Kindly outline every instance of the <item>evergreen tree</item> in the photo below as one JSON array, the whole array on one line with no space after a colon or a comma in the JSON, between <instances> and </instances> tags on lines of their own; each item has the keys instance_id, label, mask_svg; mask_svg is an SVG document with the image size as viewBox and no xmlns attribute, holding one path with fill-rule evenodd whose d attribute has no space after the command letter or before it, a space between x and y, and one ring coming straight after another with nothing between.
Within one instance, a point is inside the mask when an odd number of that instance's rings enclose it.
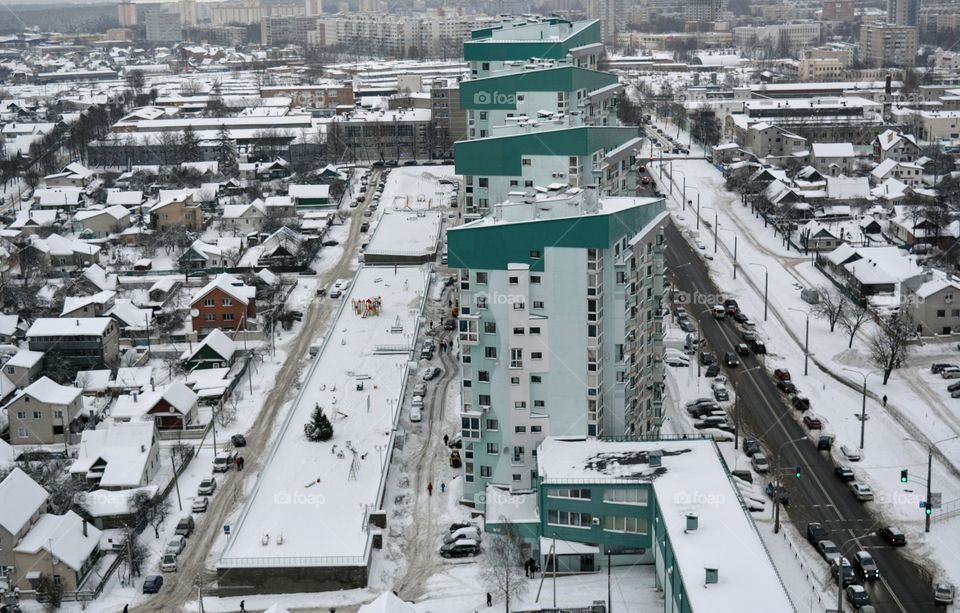
<instances>
[{"instance_id":1,"label":"evergreen tree","mask_svg":"<svg viewBox=\"0 0 960 613\"><path fill-rule=\"evenodd\" d=\"M316 405L309 422L304 425L305 434L308 440L312 442L322 442L330 440L333 435L333 426L319 405Z\"/></svg>"},{"instance_id":2,"label":"evergreen tree","mask_svg":"<svg viewBox=\"0 0 960 613\"><path fill-rule=\"evenodd\" d=\"M182 134L181 141L181 159L185 162L193 162L200 161L201 154L198 137L196 135L194 130L191 125L187 125Z\"/></svg>"},{"instance_id":3,"label":"evergreen tree","mask_svg":"<svg viewBox=\"0 0 960 613\"><path fill-rule=\"evenodd\" d=\"M218 150L217 159L220 174L225 177L232 178L237 176L238 172L238 164L237 153L229 133L225 126L221 125L218 134Z\"/></svg>"}]
</instances>

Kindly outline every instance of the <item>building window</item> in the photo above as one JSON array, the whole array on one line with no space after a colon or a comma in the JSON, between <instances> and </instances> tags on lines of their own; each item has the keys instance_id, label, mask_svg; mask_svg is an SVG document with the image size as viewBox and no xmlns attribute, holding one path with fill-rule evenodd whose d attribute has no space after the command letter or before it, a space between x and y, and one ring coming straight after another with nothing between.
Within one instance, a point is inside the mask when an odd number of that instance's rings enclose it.
<instances>
[{"instance_id":1,"label":"building window","mask_svg":"<svg viewBox=\"0 0 960 613\"><path fill-rule=\"evenodd\" d=\"M523 353L522 349L516 348L511 348L510 368L523 368Z\"/></svg>"},{"instance_id":2,"label":"building window","mask_svg":"<svg viewBox=\"0 0 960 613\"><path fill-rule=\"evenodd\" d=\"M544 301L533 301L533 308L536 309L544 309Z\"/></svg>"},{"instance_id":3,"label":"building window","mask_svg":"<svg viewBox=\"0 0 960 613\"><path fill-rule=\"evenodd\" d=\"M525 331L526 330L522 327L514 327L513 330L513 334L516 335L524 335Z\"/></svg>"},{"instance_id":4,"label":"building window","mask_svg":"<svg viewBox=\"0 0 960 613\"><path fill-rule=\"evenodd\" d=\"M484 285L488 283L488 272L476 272L476 283L479 284L484 284Z\"/></svg>"},{"instance_id":5,"label":"building window","mask_svg":"<svg viewBox=\"0 0 960 613\"><path fill-rule=\"evenodd\" d=\"M515 473L513 474L512 475L512 479L514 482L518 482L521 481L522 477L521 474L517 474Z\"/></svg>"},{"instance_id":6,"label":"building window","mask_svg":"<svg viewBox=\"0 0 960 613\"><path fill-rule=\"evenodd\" d=\"M520 377L511 377L510 380L511 385L519 385L520 383Z\"/></svg>"},{"instance_id":7,"label":"building window","mask_svg":"<svg viewBox=\"0 0 960 613\"><path fill-rule=\"evenodd\" d=\"M530 253L530 258L536 259L540 259L541 257L541 252L538 250L531 250Z\"/></svg>"},{"instance_id":8,"label":"building window","mask_svg":"<svg viewBox=\"0 0 960 613\"><path fill-rule=\"evenodd\" d=\"M485 347L484 352L485 358L492 359L497 359L497 347Z\"/></svg>"},{"instance_id":9,"label":"building window","mask_svg":"<svg viewBox=\"0 0 960 613\"><path fill-rule=\"evenodd\" d=\"M603 500L608 503L629 504L643 506L648 506L648 489L632 488L630 489L608 489L604 491Z\"/></svg>"},{"instance_id":10,"label":"building window","mask_svg":"<svg viewBox=\"0 0 960 613\"><path fill-rule=\"evenodd\" d=\"M232 300L229 298L223 298L221 303L223 307L227 307L232 306Z\"/></svg>"},{"instance_id":11,"label":"building window","mask_svg":"<svg viewBox=\"0 0 960 613\"><path fill-rule=\"evenodd\" d=\"M478 371L478 382L483 382L488 383L490 380L489 371Z\"/></svg>"},{"instance_id":12,"label":"building window","mask_svg":"<svg viewBox=\"0 0 960 613\"><path fill-rule=\"evenodd\" d=\"M548 524L561 526L582 527L589 527L591 523L592 517L589 513L584 513L553 510L548 510Z\"/></svg>"},{"instance_id":13,"label":"building window","mask_svg":"<svg viewBox=\"0 0 960 613\"><path fill-rule=\"evenodd\" d=\"M515 426L515 433L519 434L526 433L526 426Z\"/></svg>"},{"instance_id":14,"label":"building window","mask_svg":"<svg viewBox=\"0 0 960 613\"><path fill-rule=\"evenodd\" d=\"M522 165L525 166L531 166L532 164L532 159L530 158L522 158Z\"/></svg>"},{"instance_id":15,"label":"building window","mask_svg":"<svg viewBox=\"0 0 960 613\"><path fill-rule=\"evenodd\" d=\"M18 428L18 437L21 438L28 438L28 432L27 428L26 428L20 427L22 428Z\"/></svg>"},{"instance_id":16,"label":"building window","mask_svg":"<svg viewBox=\"0 0 960 613\"><path fill-rule=\"evenodd\" d=\"M484 333L489 334L496 334L496 322L484 322Z\"/></svg>"},{"instance_id":17,"label":"building window","mask_svg":"<svg viewBox=\"0 0 960 613\"><path fill-rule=\"evenodd\" d=\"M542 431L542 426L537 425L533 425L530 429L531 433L541 433Z\"/></svg>"},{"instance_id":18,"label":"building window","mask_svg":"<svg viewBox=\"0 0 960 613\"><path fill-rule=\"evenodd\" d=\"M513 310L524 310L525 306L525 303L521 301L522 302L514 302L513 305Z\"/></svg>"},{"instance_id":19,"label":"building window","mask_svg":"<svg viewBox=\"0 0 960 613\"><path fill-rule=\"evenodd\" d=\"M547 496L555 498L572 498L590 500L591 498L591 490L587 488L577 488L573 489L567 488L548 489Z\"/></svg>"},{"instance_id":20,"label":"building window","mask_svg":"<svg viewBox=\"0 0 960 613\"><path fill-rule=\"evenodd\" d=\"M484 478L490 478L492 474L491 467L489 466L480 466L480 477Z\"/></svg>"},{"instance_id":21,"label":"building window","mask_svg":"<svg viewBox=\"0 0 960 613\"><path fill-rule=\"evenodd\" d=\"M486 429L488 430L495 431L499 430L499 423L497 419L486 419Z\"/></svg>"},{"instance_id":22,"label":"building window","mask_svg":"<svg viewBox=\"0 0 960 613\"><path fill-rule=\"evenodd\" d=\"M518 276L511 276L509 277L508 278L508 283L511 285L517 285L519 280Z\"/></svg>"},{"instance_id":23,"label":"building window","mask_svg":"<svg viewBox=\"0 0 960 613\"><path fill-rule=\"evenodd\" d=\"M945 317L945 310L940 309L936 311L936 316L937 318L941 318Z\"/></svg>"},{"instance_id":24,"label":"building window","mask_svg":"<svg viewBox=\"0 0 960 613\"><path fill-rule=\"evenodd\" d=\"M215 321L216 319L216 315L212 313L207 313L209 314L205 314L204 319L206 321Z\"/></svg>"},{"instance_id":25,"label":"building window","mask_svg":"<svg viewBox=\"0 0 960 613\"><path fill-rule=\"evenodd\" d=\"M483 295L477 295L476 298L477 309L487 309L487 296ZM466 314L465 310L463 314Z\"/></svg>"},{"instance_id":26,"label":"building window","mask_svg":"<svg viewBox=\"0 0 960 613\"><path fill-rule=\"evenodd\" d=\"M233 321L234 319L234 314L232 313L224 313L221 318L225 321Z\"/></svg>"},{"instance_id":27,"label":"building window","mask_svg":"<svg viewBox=\"0 0 960 613\"><path fill-rule=\"evenodd\" d=\"M622 532L638 534L645 534L649 531L647 522L644 518L634 517L605 516L603 526L605 531L618 532Z\"/></svg>"},{"instance_id":28,"label":"building window","mask_svg":"<svg viewBox=\"0 0 960 613\"><path fill-rule=\"evenodd\" d=\"M515 401L514 404L515 409L525 409L526 407L526 402L524 401Z\"/></svg>"},{"instance_id":29,"label":"building window","mask_svg":"<svg viewBox=\"0 0 960 613\"><path fill-rule=\"evenodd\" d=\"M32 415L32 419L36 420L40 420L42 416L41 412L39 411L33 411Z\"/></svg>"},{"instance_id":30,"label":"building window","mask_svg":"<svg viewBox=\"0 0 960 613\"><path fill-rule=\"evenodd\" d=\"M543 400L534 400L534 408L541 409L541 408L545 408L545 401Z\"/></svg>"},{"instance_id":31,"label":"building window","mask_svg":"<svg viewBox=\"0 0 960 613\"><path fill-rule=\"evenodd\" d=\"M531 359L535 360L539 360L542 359L542 352L531 352Z\"/></svg>"},{"instance_id":32,"label":"building window","mask_svg":"<svg viewBox=\"0 0 960 613\"><path fill-rule=\"evenodd\" d=\"M539 275L531 275L530 278L530 283L533 284L537 284L541 283L541 276Z\"/></svg>"},{"instance_id":33,"label":"building window","mask_svg":"<svg viewBox=\"0 0 960 613\"><path fill-rule=\"evenodd\" d=\"M204 306L207 307L213 307L215 306L215 302L212 298L208 298L204 300Z\"/></svg>"},{"instance_id":34,"label":"building window","mask_svg":"<svg viewBox=\"0 0 960 613\"><path fill-rule=\"evenodd\" d=\"M531 383L542 383L542 376L540 375L531 375L530 379Z\"/></svg>"},{"instance_id":35,"label":"building window","mask_svg":"<svg viewBox=\"0 0 960 613\"><path fill-rule=\"evenodd\" d=\"M491 404L491 400L490 395L486 394L480 394L478 397L478 401L481 406L488 406Z\"/></svg>"},{"instance_id":36,"label":"building window","mask_svg":"<svg viewBox=\"0 0 960 613\"><path fill-rule=\"evenodd\" d=\"M487 443L486 447L486 451L488 455L497 455L499 452L499 447L498 443Z\"/></svg>"},{"instance_id":37,"label":"building window","mask_svg":"<svg viewBox=\"0 0 960 613\"><path fill-rule=\"evenodd\" d=\"M18 411L16 414L18 419L22 420L26 418L26 412L22 411Z\"/></svg>"},{"instance_id":38,"label":"building window","mask_svg":"<svg viewBox=\"0 0 960 613\"><path fill-rule=\"evenodd\" d=\"M530 327L529 330L530 335L539 335L541 332L541 328L539 327Z\"/></svg>"}]
</instances>

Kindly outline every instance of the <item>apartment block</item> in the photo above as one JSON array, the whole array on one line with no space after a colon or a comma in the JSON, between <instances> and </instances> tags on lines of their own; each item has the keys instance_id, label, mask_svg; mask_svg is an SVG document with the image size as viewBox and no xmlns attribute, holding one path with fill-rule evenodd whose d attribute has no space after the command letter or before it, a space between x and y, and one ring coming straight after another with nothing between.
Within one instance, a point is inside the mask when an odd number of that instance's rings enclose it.
<instances>
[{"instance_id":1,"label":"apartment block","mask_svg":"<svg viewBox=\"0 0 960 613\"><path fill-rule=\"evenodd\" d=\"M860 31L860 58L866 65L876 68L890 67L909 68L916 66L918 40L918 29L914 26L887 24L863 24Z\"/></svg>"},{"instance_id":2,"label":"apartment block","mask_svg":"<svg viewBox=\"0 0 960 613\"><path fill-rule=\"evenodd\" d=\"M546 436L596 436L655 432L660 425L663 363L654 357L662 352L662 324L659 310L662 293L662 225L666 219L661 198L600 197L597 189L562 186L533 195L514 193L483 218L448 231L449 266L459 269L462 412L465 487L463 503L484 507L483 493L488 483L522 491L535 485L536 447Z\"/></svg>"},{"instance_id":3,"label":"apartment block","mask_svg":"<svg viewBox=\"0 0 960 613\"><path fill-rule=\"evenodd\" d=\"M540 20L519 20L501 23L496 26L473 31L470 39L463 44L464 59L470 64L472 77L481 78L503 69L506 62L527 60L534 58L549 60L567 60L577 66L594 69L603 51L601 26L598 20L572 22L556 18Z\"/></svg>"}]
</instances>

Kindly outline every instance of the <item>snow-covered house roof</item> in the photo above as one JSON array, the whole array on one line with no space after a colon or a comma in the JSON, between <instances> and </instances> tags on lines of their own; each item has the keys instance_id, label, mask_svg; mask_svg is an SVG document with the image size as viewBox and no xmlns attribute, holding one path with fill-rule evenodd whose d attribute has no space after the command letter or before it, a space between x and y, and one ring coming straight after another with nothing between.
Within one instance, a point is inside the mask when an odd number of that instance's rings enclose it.
<instances>
[{"instance_id":1,"label":"snow-covered house roof","mask_svg":"<svg viewBox=\"0 0 960 613\"><path fill-rule=\"evenodd\" d=\"M125 219L129 219L130 213L128 209L120 205L113 205L108 207L85 209L77 211L74 215L74 221L81 223L90 219L103 216L107 216L118 222Z\"/></svg>"},{"instance_id":2,"label":"snow-covered house roof","mask_svg":"<svg viewBox=\"0 0 960 613\"><path fill-rule=\"evenodd\" d=\"M10 402L14 402L25 395L36 400L41 403L56 406L67 406L74 402L81 394L80 390L74 387L61 385L45 376L43 376L15 395Z\"/></svg>"},{"instance_id":3,"label":"snow-covered house roof","mask_svg":"<svg viewBox=\"0 0 960 613\"><path fill-rule=\"evenodd\" d=\"M26 349L19 349L4 365L28 369L33 367L43 359L44 353L40 351L34 351Z\"/></svg>"},{"instance_id":4,"label":"snow-covered house roof","mask_svg":"<svg viewBox=\"0 0 960 613\"><path fill-rule=\"evenodd\" d=\"M36 238L31 242L31 246L41 252L51 256L66 257L70 257L75 255L88 256L94 256L101 250L100 246L92 244L73 238L66 238L57 234L52 234L45 238Z\"/></svg>"},{"instance_id":5,"label":"snow-covered house roof","mask_svg":"<svg viewBox=\"0 0 960 613\"><path fill-rule=\"evenodd\" d=\"M213 350L216 354L228 361L233 356L236 350L236 346L235 342L219 329L214 329L191 351L189 348L182 353L181 360L187 360L201 352L204 348L208 347Z\"/></svg>"},{"instance_id":6,"label":"snow-covered house roof","mask_svg":"<svg viewBox=\"0 0 960 613\"><path fill-rule=\"evenodd\" d=\"M897 167L898 163L894 158L887 158L880 163L869 172L872 178L879 181L888 178Z\"/></svg>"},{"instance_id":7,"label":"snow-covered house roof","mask_svg":"<svg viewBox=\"0 0 960 613\"><path fill-rule=\"evenodd\" d=\"M122 390L143 390L150 386L152 379L152 368L148 366L142 366L138 367L122 367L118 369L113 381L110 385L111 389Z\"/></svg>"},{"instance_id":8,"label":"snow-covered house roof","mask_svg":"<svg viewBox=\"0 0 960 613\"><path fill-rule=\"evenodd\" d=\"M87 523L72 510L63 515L43 514L37 522L15 548L17 552L35 554L44 549L51 555L76 571L80 571L99 544L102 531Z\"/></svg>"},{"instance_id":9,"label":"snow-covered house roof","mask_svg":"<svg viewBox=\"0 0 960 613\"><path fill-rule=\"evenodd\" d=\"M106 290L87 296L69 296L64 298L64 306L61 313L61 317L65 316L78 310L86 306L95 305L103 306L114 301L116 296L116 291Z\"/></svg>"},{"instance_id":10,"label":"snow-covered house roof","mask_svg":"<svg viewBox=\"0 0 960 613\"><path fill-rule=\"evenodd\" d=\"M93 264L85 268L81 276L99 290L116 290L118 282L117 274L109 274L101 267L97 264Z\"/></svg>"},{"instance_id":11,"label":"snow-covered house roof","mask_svg":"<svg viewBox=\"0 0 960 613\"><path fill-rule=\"evenodd\" d=\"M11 228L17 229L21 229L29 227L49 227L54 225L57 219L58 211L54 210L49 210L31 209L31 210L18 212L16 218L10 225Z\"/></svg>"},{"instance_id":12,"label":"snow-covered house roof","mask_svg":"<svg viewBox=\"0 0 960 613\"><path fill-rule=\"evenodd\" d=\"M266 268L263 268L256 273L255 276L269 286L276 286L281 282L281 278L276 274Z\"/></svg>"},{"instance_id":13,"label":"snow-covered house roof","mask_svg":"<svg viewBox=\"0 0 960 613\"><path fill-rule=\"evenodd\" d=\"M871 194L869 180L865 177L853 177L839 176L837 177L827 177L827 197L831 199L840 200L850 200L869 199Z\"/></svg>"},{"instance_id":14,"label":"snow-covered house roof","mask_svg":"<svg viewBox=\"0 0 960 613\"><path fill-rule=\"evenodd\" d=\"M83 189L78 187L49 187L47 188L39 188L35 190L33 195L38 206L45 208L54 207L75 207L81 202Z\"/></svg>"},{"instance_id":15,"label":"snow-covered house roof","mask_svg":"<svg viewBox=\"0 0 960 613\"><path fill-rule=\"evenodd\" d=\"M0 314L0 335L5 336L14 336L16 333L19 320L19 315L15 314Z\"/></svg>"},{"instance_id":16,"label":"snow-covered house roof","mask_svg":"<svg viewBox=\"0 0 960 613\"><path fill-rule=\"evenodd\" d=\"M143 330L149 328L154 317L154 311L151 309L144 309L136 307L130 299L117 299L114 305L105 315L112 317L118 321L123 328L135 330Z\"/></svg>"},{"instance_id":17,"label":"snow-covered house roof","mask_svg":"<svg viewBox=\"0 0 960 613\"><path fill-rule=\"evenodd\" d=\"M0 525L8 532L12 534L18 534L33 515L44 506L49 496L46 490L21 469L16 466L0 484L0 500L4 500L4 504L0 505Z\"/></svg>"},{"instance_id":18,"label":"snow-covered house roof","mask_svg":"<svg viewBox=\"0 0 960 613\"><path fill-rule=\"evenodd\" d=\"M326 184L302 184L300 185L289 185L288 190L288 195L294 198L304 198L309 199L324 198L328 198L330 186Z\"/></svg>"},{"instance_id":19,"label":"snow-covered house roof","mask_svg":"<svg viewBox=\"0 0 960 613\"><path fill-rule=\"evenodd\" d=\"M86 317L82 318L38 318L31 326L26 333L26 337L40 337L61 336L65 337L86 336L102 337L113 320L108 317Z\"/></svg>"},{"instance_id":20,"label":"snow-covered house roof","mask_svg":"<svg viewBox=\"0 0 960 613\"><path fill-rule=\"evenodd\" d=\"M811 144L813 157L818 158L852 158L856 156L853 144L848 142L844 143L818 143L816 142Z\"/></svg>"},{"instance_id":21,"label":"snow-covered house roof","mask_svg":"<svg viewBox=\"0 0 960 613\"><path fill-rule=\"evenodd\" d=\"M357 613L415 613L416 609L413 605L404 601L392 592L386 591L370 603L362 606Z\"/></svg>"},{"instance_id":22,"label":"snow-covered house roof","mask_svg":"<svg viewBox=\"0 0 960 613\"><path fill-rule=\"evenodd\" d=\"M70 467L70 474L85 475L98 463L104 463L99 483L102 488L123 488L138 487L144 484L147 467L156 438L155 427L153 421L133 421L125 423L108 422L106 427L83 431L77 457Z\"/></svg>"},{"instance_id":23,"label":"snow-covered house roof","mask_svg":"<svg viewBox=\"0 0 960 613\"><path fill-rule=\"evenodd\" d=\"M879 200L890 201L896 201L908 197L914 193L913 189L897 179L891 177L871 189L870 192L872 197Z\"/></svg>"},{"instance_id":24,"label":"snow-covered house roof","mask_svg":"<svg viewBox=\"0 0 960 613\"><path fill-rule=\"evenodd\" d=\"M253 202L248 204L236 204L224 205L222 216L223 220L246 219L258 219L265 216L264 203L262 200L258 199Z\"/></svg>"},{"instance_id":25,"label":"snow-covered house roof","mask_svg":"<svg viewBox=\"0 0 960 613\"><path fill-rule=\"evenodd\" d=\"M107 191L106 205L111 206L117 205L126 207L139 206L143 201L143 192L140 190L126 190L112 189Z\"/></svg>"},{"instance_id":26,"label":"snow-covered house roof","mask_svg":"<svg viewBox=\"0 0 960 613\"><path fill-rule=\"evenodd\" d=\"M888 129L881 133L876 137L876 141L882 151L887 151L901 143L906 143L919 150L919 146L914 135L904 133L896 130Z\"/></svg>"},{"instance_id":27,"label":"snow-covered house roof","mask_svg":"<svg viewBox=\"0 0 960 613\"><path fill-rule=\"evenodd\" d=\"M166 388L162 394L162 398L181 414L188 414L197 403L197 395L182 381L175 381Z\"/></svg>"},{"instance_id":28,"label":"snow-covered house roof","mask_svg":"<svg viewBox=\"0 0 960 613\"><path fill-rule=\"evenodd\" d=\"M205 296L216 288L232 297L242 304L247 305L251 299L255 298L256 292L256 288L247 285L241 280L227 273L224 273L219 275L198 291L191 300L191 304L194 304L205 297Z\"/></svg>"},{"instance_id":29,"label":"snow-covered house roof","mask_svg":"<svg viewBox=\"0 0 960 613\"><path fill-rule=\"evenodd\" d=\"M101 393L106 392L109 388L109 384L112 372L108 369L102 369L98 370L92 370L78 371L74 382L74 386L88 393Z\"/></svg>"}]
</instances>

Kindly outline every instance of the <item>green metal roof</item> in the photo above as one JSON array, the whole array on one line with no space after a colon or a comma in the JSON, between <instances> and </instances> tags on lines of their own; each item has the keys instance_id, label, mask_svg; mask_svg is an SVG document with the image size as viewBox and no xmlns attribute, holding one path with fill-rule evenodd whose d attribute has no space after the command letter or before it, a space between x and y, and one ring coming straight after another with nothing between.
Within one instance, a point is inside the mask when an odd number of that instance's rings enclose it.
<instances>
[{"instance_id":1,"label":"green metal roof","mask_svg":"<svg viewBox=\"0 0 960 613\"><path fill-rule=\"evenodd\" d=\"M568 65L519 72L460 82L460 108L485 110L500 109L516 109L516 94L524 92L570 92L582 89L590 91L618 83L618 77L609 73Z\"/></svg>"},{"instance_id":2,"label":"green metal roof","mask_svg":"<svg viewBox=\"0 0 960 613\"><path fill-rule=\"evenodd\" d=\"M498 61L523 60L531 58L556 59L564 58L573 48L601 42L601 29L599 20L572 22L570 33L561 39L539 40L534 38L524 39L522 30L528 28L534 29L568 23L562 20L554 20L548 24L535 23L510 29L499 27L480 30L472 32L472 39L464 43L464 60L469 61ZM514 39L505 38L501 39L496 38L496 34L500 32L506 33L516 31L519 37Z\"/></svg>"}]
</instances>

